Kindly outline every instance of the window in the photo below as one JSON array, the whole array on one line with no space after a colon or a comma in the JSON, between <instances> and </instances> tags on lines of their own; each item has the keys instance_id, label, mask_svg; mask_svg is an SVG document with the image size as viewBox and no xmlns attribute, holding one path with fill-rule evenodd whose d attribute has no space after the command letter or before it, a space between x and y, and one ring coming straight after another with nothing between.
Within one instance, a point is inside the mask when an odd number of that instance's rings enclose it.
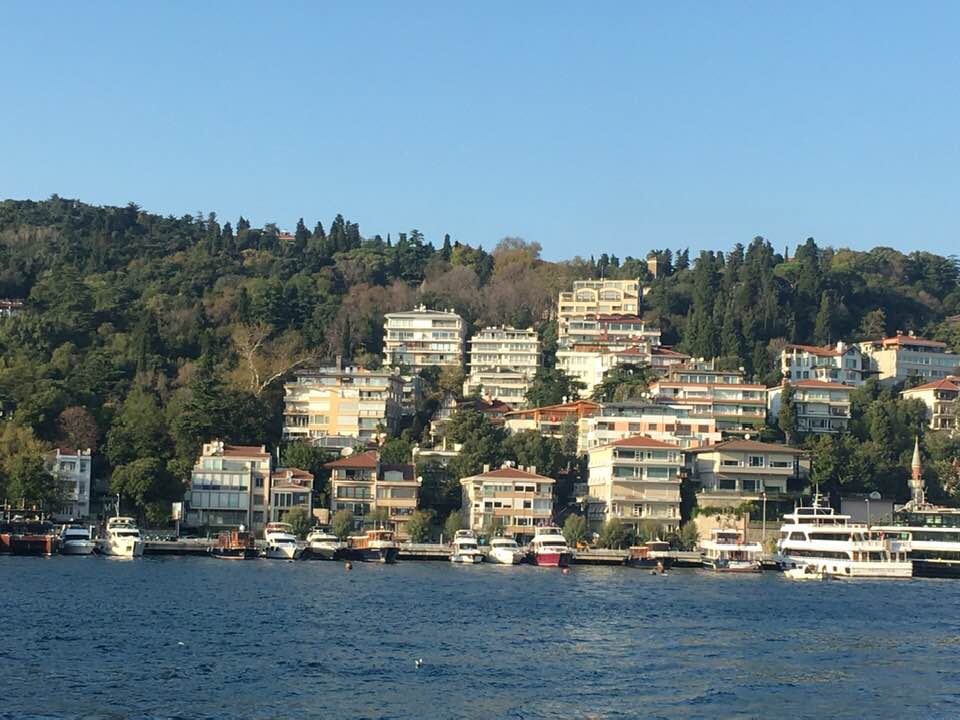
<instances>
[{"instance_id":1,"label":"window","mask_svg":"<svg viewBox=\"0 0 960 720\"><path fill-rule=\"evenodd\" d=\"M764 456L749 456L749 467L764 467L765 463Z\"/></svg>"},{"instance_id":2,"label":"window","mask_svg":"<svg viewBox=\"0 0 960 720\"><path fill-rule=\"evenodd\" d=\"M257 488L263 488L264 486L264 480L261 476L257 476L255 479L254 486Z\"/></svg>"}]
</instances>

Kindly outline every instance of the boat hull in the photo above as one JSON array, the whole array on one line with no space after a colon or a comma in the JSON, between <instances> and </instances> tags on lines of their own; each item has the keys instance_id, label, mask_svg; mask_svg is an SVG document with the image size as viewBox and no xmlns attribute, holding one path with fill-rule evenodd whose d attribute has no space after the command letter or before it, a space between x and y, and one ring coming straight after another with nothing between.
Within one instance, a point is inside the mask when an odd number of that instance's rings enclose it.
<instances>
[{"instance_id":1,"label":"boat hull","mask_svg":"<svg viewBox=\"0 0 960 720\"><path fill-rule=\"evenodd\" d=\"M932 578L960 578L960 562L946 560L918 559L913 561L913 573L915 577Z\"/></svg>"},{"instance_id":2,"label":"boat hull","mask_svg":"<svg viewBox=\"0 0 960 720\"><path fill-rule=\"evenodd\" d=\"M24 556L48 556L58 553L60 546L60 542L58 537L53 535L12 535L10 542L10 547L12 554Z\"/></svg>"},{"instance_id":3,"label":"boat hull","mask_svg":"<svg viewBox=\"0 0 960 720\"><path fill-rule=\"evenodd\" d=\"M210 552L210 556L216 559L227 560L245 560L256 559L258 555L255 548L211 548Z\"/></svg>"},{"instance_id":4,"label":"boat hull","mask_svg":"<svg viewBox=\"0 0 960 720\"><path fill-rule=\"evenodd\" d=\"M826 575L839 578L860 579L904 579L913 577L913 563L909 561L903 562L862 562L831 559L820 559L813 557L794 557L786 556L780 560L781 569L786 569L808 565L812 566Z\"/></svg>"},{"instance_id":5,"label":"boat hull","mask_svg":"<svg viewBox=\"0 0 960 720\"><path fill-rule=\"evenodd\" d=\"M263 552L263 557L267 559L288 560L295 560L300 558L302 553L302 549L298 547L281 545L267 547Z\"/></svg>"},{"instance_id":6,"label":"boat hull","mask_svg":"<svg viewBox=\"0 0 960 720\"><path fill-rule=\"evenodd\" d=\"M365 562L392 563L396 562L398 557L399 549L395 547L386 547L384 548L364 548L354 550L352 554L355 559Z\"/></svg>"},{"instance_id":7,"label":"boat hull","mask_svg":"<svg viewBox=\"0 0 960 720\"><path fill-rule=\"evenodd\" d=\"M106 539L98 542L97 546L101 554L112 557L123 557L127 558L140 557L144 555L145 544L142 540L126 541L121 542L116 540Z\"/></svg>"},{"instance_id":8,"label":"boat hull","mask_svg":"<svg viewBox=\"0 0 960 720\"><path fill-rule=\"evenodd\" d=\"M547 567L567 567L571 564L573 557L572 553L568 552L548 552L541 551L531 553L530 558L531 563L538 566Z\"/></svg>"},{"instance_id":9,"label":"boat hull","mask_svg":"<svg viewBox=\"0 0 960 720\"><path fill-rule=\"evenodd\" d=\"M510 550L502 550L492 549L487 558L489 562L494 564L513 565L519 564L522 560L522 556L518 552Z\"/></svg>"},{"instance_id":10,"label":"boat hull","mask_svg":"<svg viewBox=\"0 0 960 720\"><path fill-rule=\"evenodd\" d=\"M308 559L329 561L334 560L340 560L348 557L347 549L343 547L334 547L327 545L309 545L305 554Z\"/></svg>"},{"instance_id":11,"label":"boat hull","mask_svg":"<svg viewBox=\"0 0 960 720\"><path fill-rule=\"evenodd\" d=\"M60 554L67 555L90 555L96 550L96 543L91 540L67 540L62 543Z\"/></svg>"},{"instance_id":12,"label":"boat hull","mask_svg":"<svg viewBox=\"0 0 960 720\"><path fill-rule=\"evenodd\" d=\"M738 573L745 574L762 572L762 566L759 561L720 561L720 562L704 558L703 563L703 567L716 572L727 573Z\"/></svg>"},{"instance_id":13,"label":"boat hull","mask_svg":"<svg viewBox=\"0 0 960 720\"><path fill-rule=\"evenodd\" d=\"M455 553L450 555L450 560L452 563L465 564L478 564L483 561L483 557L480 553L475 554Z\"/></svg>"},{"instance_id":14,"label":"boat hull","mask_svg":"<svg viewBox=\"0 0 960 720\"><path fill-rule=\"evenodd\" d=\"M626 563L629 567L640 568L644 568L653 569L661 567L665 570L670 569L672 562L669 557L647 557L643 558L627 558Z\"/></svg>"}]
</instances>

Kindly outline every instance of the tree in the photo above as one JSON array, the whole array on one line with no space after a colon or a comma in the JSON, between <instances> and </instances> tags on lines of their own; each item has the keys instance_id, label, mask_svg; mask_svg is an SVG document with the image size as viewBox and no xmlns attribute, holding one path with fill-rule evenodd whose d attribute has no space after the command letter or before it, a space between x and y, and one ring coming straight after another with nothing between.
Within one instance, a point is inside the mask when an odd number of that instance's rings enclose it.
<instances>
[{"instance_id":1,"label":"tree","mask_svg":"<svg viewBox=\"0 0 960 720\"><path fill-rule=\"evenodd\" d=\"M588 535L588 529L586 521L583 517L579 515L572 514L567 517L563 527L563 534L567 542L570 546L575 547L579 544L586 542Z\"/></svg>"},{"instance_id":2,"label":"tree","mask_svg":"<svg viewBox=\"0 0 960 720\"><path fill-rule=\"evenodd\" d=\"M58 417L57 424L59 435L66 444L75 449L96 451L98 446L100 433L96 420L86 408L77 406L71 406L62 411Z\"/></svg>"},{"instance_id":3,"label":"tree","mask_svg":"<svg viewBox=\"0 0 960 720\"><path fill-rule=\"evenodd\" d=\"M314 479L313 488L323 505L329 489L330 471L324 466L336 457L330 451L313 445L305 441L297 441L287 445L281 452L281 462L283 467L305 470L313 475Z\"/></svg>"},{"instance_id":4,"label":"tree","mask_svg":"<svg viewBox=\"0 0 960 720\"><path fill-rule=\"evenodd\" d=\"M64 498L64 490L62 486L47 469L42 455L30 450L24 450L11 457L4 463L6 476L7 494L11 500L24 502L28 506L36 506L48 512L59 508Z\"/></svg>"},{"instance_id":5,"label":"tree","mask_svg":"<svg viewBox=\"0 0 960 720\"><path fill-rule=\"evenodd\" d=\"M778 427L784 434L787 445L793 444L797 431L798 423L798 419L794 402L794 388L788 383L784 383L781 395L781 402L777 420Z\"/></svg>"},{"instance_id":6,"label":"tree","mask_svg":"<svg viewBox=\"0 0 960 720\"><path fill-rule=\"evenodd\" d=\"M457 479L474 475L480 472L484 466L497 467L501 464L503 457L503 442L506 435L505 430L493 426L484 414L473 410L462 410L455 413L444 427L445 436L451 440L462 445L460 452L449 464L449 470Z\"/></svg>"},{"instance_id":7,"label":"tree","mask_svg":"<svg viewBox=\"0 0 960 720\"><path fill-rule=\"evenodd\" d=\"M451 543L457 532L462 526L462 521L460 513L457 511L452 511L447 517L444 524L444 537Z\"/></svg>"},{"instance_id":8,"label":"tree","mask_svg":"<svg viewBox=\"0 0 960 720\"><path fill-rule=\"evenodd\" d=\"M282 378L293 370L315 359L315 353L304 348L302 336L292 331L275 338L273 327L267 323L261 322L254 325L239 324L235 327L231 336L235 351L241 360L246 389L256 396L260 396L268 387Z\"/></svg>"},{"instance_id":9,"label":"tree","mask_svg":"<svg viewBox=\"0 0 960 720\"><path fill-rule=\"evenodd\" d=\"M354 522L354 516L351 510L342 509L335 512L331 521L331 531L342 540L346 539L353 528Z\"/></svg>"},{"instance_id":10,"label":"tree","mask_svg":"<svg viewBox=\"0 0 960 720\"><path fill-rule=\"evenodd\" d=\"M535 468L538 474L549 477L554 477L569 465L573 457L563 452L561 440L546 436L536 430L521 430L508 435L502 442L502 449L504 457L515 461L518 465Z\"/></svg>"},{"instance_id":11,"label":"tree","mask_svg":"<svg viewBox=\"0 0 960 720\"><path fill-rule=\"evenodd\" d=\"M294 535L301 539L305 538L307 534L313 526L313 519L306 509L301 507L295 507L283 513L283 521L290 524Z\"/></svg>"},{"instance_id":12,"label":"tree","mask_svg":"<svg viewBox=\"0 0 960 720\"><path fill-rule=\"evenodd\" d=\"M380 456L381 462L388 464L410 464L412 455L412 444L407 440L400 438L391 438L384 443L380 448Z\"/></svg>"},{"instance_id":13,"label":"tree","mask_svg":"<svg viewBox=\"0 0 960 720\"><path fill-rule=\"evenodd\" d=\"M649 384L654 377L652 369L647 365L629 364L625 363L612 368L605 373L602 381L594 389L591 399L598 402L617 402L637 399L646 394L649 388Z\"/></svg>"},{"instance_id":14,"label":"tree","mask_svg":"<svg viewBox=\"0 0 960 720\"><path fill-rule=\"evenodd\" d=\"M429 538L431 531L433 514L429 511L415 511L410 517L405 527L407 533L411 542L415 543L426 542Z\"/></svg>"},{"instance_id":15,"label":"tree","mask_svg":"<svg viewBox=\"0 0 960 720\"><path fill-rule=\"evenodd\" d=\"M385 507L377 507L366 516L367 523L377 527L385 526L390 520L389 510Z\"/></svg>"},{"instance_id":16,"label":"tree","mask_svg":"<svg viewBox=\"0 0 960 720\"><path fill-rule=\"evenodd\" d=\"M581 390L586 387L584 383L567 375L561 370L553 368L539 368L536 373L526 393L526 400L531 407L539 407L556 404L577 399Z\"/></svg>"},{"instance_id":17,"label":"tree","mask_svg":"<svg viewBox=\"0 0 960 720\"><path fill-rule=\"evenodd\" d=\"M169 514L171 502L182 497L182 486L172 478L164 461L155 457L142 457L127 463L116 467L111 478L110 489L112 493L124 496L133 501L139 511L144 512L153 504L165 506L164 514Z\"/></svg>"},{"instance_id":18,"label":"tree","mask_svg":"<svg viewBox=\"0 0 960 720\"><path fill-rule=\"evenodd\" d=\"M631 527L623 524L618 518L614 517L606 521L601 528L599 535L598 546L602 548L613 549L623 549L633 544L634 537L634 533Z\"/></svg>"},{"instance_id":19,"label":"tree","mask_svg":"<svg viewBox=\"0 0 960 720\"><path fill-rule=\"evenodd\" d=\"M696 522L691 520L683 524L680 529L679 536L679 543L682 550L692 551L696 549L699 541L699 531Z\"/></svg>"}]
</instances>

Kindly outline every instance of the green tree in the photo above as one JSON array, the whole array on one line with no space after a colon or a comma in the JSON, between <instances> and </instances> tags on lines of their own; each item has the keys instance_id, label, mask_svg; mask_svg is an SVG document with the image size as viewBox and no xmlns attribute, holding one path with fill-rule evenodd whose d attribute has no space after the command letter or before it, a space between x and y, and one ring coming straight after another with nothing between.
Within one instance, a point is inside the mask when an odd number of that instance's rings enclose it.
<instances>
[{"instance_id":1,"label":"green tree","mask_svg":"<svg viewBox=\"0 0 960 720\"><path fill-rule=\"evenodd\" d=\"M798 419L794 402L794 389L790 384L784 383L781 395L781 401L777 421L778 427L784 434L787 445L792 445L797 433L798 423Z\"/></svg>"},{"instance_id":2,"label":"green tree","mask_svg":"<svg viewBox=\"0 0 960 720\"><path fill-rule=\"evenodd\" d=\"M23 502L28 506L36 506L48 512L59 509L64 499L63 487L46 468L43 456L35 452L25 450L10 457L5 464L7 494L10 499Z\"/></svg>"},{"instance_id":3,"label":"green tree","mask_svg":"<svg viewBox=\"0 0 960 720\"><path fill-rule=\"evenodd\" d=\"M537 474L555 478L574 459L569 455L563 452L561 440L546 436L535 430L521 430L508 435L502 442L502 449L504 457L515 461L518 465L535 468Z\"/></svg>"},{"instance_id":4,"label":"green tree","mask_svg":"<svg viewBox=\"0 0 960 720\"><path fill-rule=\"evenodd\" d=\"M588 528L585 518L579 515L572 514L567 517L563 527L563 534L568 544L572 547L576 547L578 544L586 542L588 535Z\"/></svg>"},{"instance_id":5,"label":"green tree","mask_svg":"<svg viewBox=\"0 0 960 720\"><path fill-rule=\"evenodd\" d=\"M342 540L346 539L352 530L354 525L354 514L349 510L343 509L335 512L331 521L331 531Z\"/></svg>"},{"instance_id":6,"label":"green tree","mask_svg":"<svg viewBox=\"0 0 960 720\"><path fill-rule=\"evenodd\" d=\"M482 471L483 466L498 467L503 460L503 444L506 434L503 429L493 426L484 414L473 410L462 410L455 413L446 424L444 430L445 436L456 443L460 443L462 447L457 456L450 461L449 470L457 479L474 475Z\"/></svg>"},{"instance_id":7,"label":"green tree","mask_svg":"<svg viewBox=\"0 0 960 720\"><path fill-rule=\"evenodd\" d=\"M121 495L133 501L140 512L145 513L148 507L154 503L167 506L165 512L169 513L171 502L182 497L182 486L171 477L166 464L162 459L154 457L141 457L128 463L115 467L111 478L110 489L112 493Z\"/></svg>"},{"instance_id":8,"label":"green tree","mask_svg":"<svg viewBox=\"0 0 960 720\"><path fill-rule=\"evenodd\" d=\"M444 523L444 536L447 542L451 542L456 534L457 531L461 529L462 525L462 519L460 513L457 511L452 511L447 517Z\"/></svg>"},{"instance_id":9,"label":"green tree","mask_svg":"<svg viewBox=\"0 0 960 720\"><path fill-rule=\"evenodd\" d=\"M381 462L388 464L410 464L412 455L412 443L407 440L399 438L390 438L380 448L380 454Z\"/></svg>"},{"instance_id":10,"label":"green tree","mask_svg":"<svg viewBox=\"0 0 960 720\"><path fill-rule=\"evenodd\" d=\"M420 510L413 513L410 517L405 528L411 542L416 543L426 542L430 537L432 526L432 512Z\"/></svg>"},{"instance_id":11,"label":"green tree","mask_svg":"<svg viewBox=\"0 0 960 720\"><path fill-rule=\"evenodd\" d=\"M586 387L582 382L569 376L561 370L553 368L539 368L526 393L526 400L531 407L539 407L562 403L565 399L570 402L579 398L580 391Z\"/></svg>"},{"instance_id":12,"label":"green tree","mask_svg":"<svg viewBox=\"0 0 960 720\"><path fill-rule=\"evenodd\" d=\"M390 521L390 517L388 509L384 507L377 507L368 514L365 519L367 523L372 525L375 527L384 527Z\"/></svg>"},{"instance_id":13,"label":"green tree","mask_svg":"<svg viewBox=\"0 0 960 720\"><path fill-rule=\"evenodd\" d=\"M602 526L599 533L598 546L602 548L613 549L623 549L628 547L634 543L634 533L631 527L623 524L618 518L614 517L606 521Z\"/></svg>"},{"instance_id":14,"label":"green tree","mask_svg":"<svg viewBox=\"0 0 960 720\"><path fill-rule=\"evenodd\" d=\"M303 539L314 525L313 519L306 509L301 507L294 507L283 514L283 521L291 525L293 532L298 538Z\"/></svg>"},{"instance_id":15,"label":"green tree","mask_svg":"<svg viewBox=\"0 0 960 720\"><path fill-rule=\"evenodd\" d=\"M679 534L679 543L682 550L692 551L696 549L699 541L699 531L695 521L688 521L681 526Z\"/></svg>"},{"instance_id":16,"label":"green tree","mask_svg":"<svg viewBox=\"0 0 960 720\"><path fill-rule=\"evenodd\" d=\"M592 394L591 399L598 402L617 402L637 399L644 395L648 392L650 382L654 377L652 370L648 365L622 364L611 369L604 374L602 382L597 385Z\"/></svg>"}]
</instances>

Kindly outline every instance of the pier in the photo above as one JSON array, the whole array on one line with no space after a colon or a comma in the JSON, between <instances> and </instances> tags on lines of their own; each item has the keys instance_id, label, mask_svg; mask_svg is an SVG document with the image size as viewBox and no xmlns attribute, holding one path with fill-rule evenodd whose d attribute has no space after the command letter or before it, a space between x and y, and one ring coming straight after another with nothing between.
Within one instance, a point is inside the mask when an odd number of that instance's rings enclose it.
<instances>
[{"instance_id":1,"label":"pier","mask_svg":"<svg viewBox=\"0 0 960 720\"><path fill-rule=\"evenodd\" d=\"M207 555L211 547L215 544L215 540L202 538L204 539L183 539L171 541L155 540L145 540L144 555L196 556Z\"/></svg>"}]
</instances>

